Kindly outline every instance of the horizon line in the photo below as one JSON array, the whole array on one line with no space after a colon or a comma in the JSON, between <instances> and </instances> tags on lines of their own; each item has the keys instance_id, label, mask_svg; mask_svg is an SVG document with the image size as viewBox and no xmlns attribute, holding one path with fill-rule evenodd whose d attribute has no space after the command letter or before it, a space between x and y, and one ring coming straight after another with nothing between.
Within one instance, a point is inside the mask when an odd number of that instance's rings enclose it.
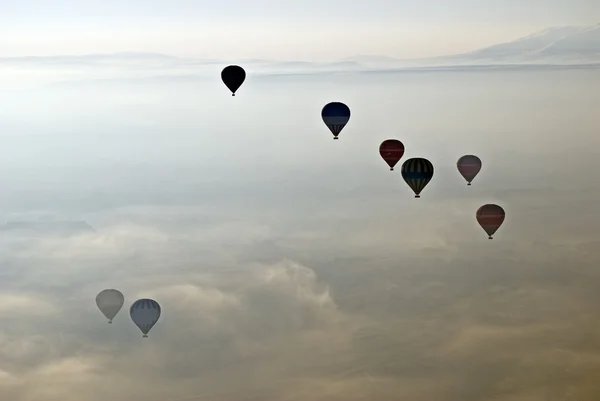
<instances>
[{"instance_id":1,"label":"horizon line","mask_svg":"<svg viewBox=\"0 0 600 401\"><path fill-rule=\"evenodd\" d=\"M321 61L319 62L334 63L356 61L352 58L370 57L375 58L386 58L392 61L408 61L429 60L441 58L463 56L498 45L511 43L541 33L551 30L567 28L585 28L600 27L600 23L593 25L564 25L548 27L541 30L534 31L527 35L516 37L500 42L495 42L483 47L458 53L447 54L425 57L401 57L393 55L381 54L361 54L349 55L344 57ZM127 55L136 56L154 56L182 60L201 60L205 62L224 62L230 60L206 56L179 56L167 53L148 51L126 50L106 52L97 52L45 55L4 56L0 56L0 60L36 59L89 57L108 56ZM248 62L250 61L279 62L310 62L300 59L287 60L256 57L249 57L237 59Z\"/></svg>"}]
</instances>

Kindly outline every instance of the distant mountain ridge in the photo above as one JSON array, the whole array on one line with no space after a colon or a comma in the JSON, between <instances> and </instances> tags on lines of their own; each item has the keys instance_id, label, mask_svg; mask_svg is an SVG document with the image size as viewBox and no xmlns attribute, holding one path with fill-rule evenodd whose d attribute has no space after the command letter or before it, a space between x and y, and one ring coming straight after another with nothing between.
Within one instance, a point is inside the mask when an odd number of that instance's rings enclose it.
<instances>
[{"instance_id":1,"label":"distant mountain ridge","mask_svg":"<svg viewBox=\"0 0 600 401\"><path fill-rule=\"evenodd\" d=\"M448 57L450 59L482 60L500 62L520 62L531 63L552 61L561 62L596 62L600 61L600 24L592 26L576 26L552 27L512 41L494 45L466 53Z\"/></svg>"},{"instance_id":2,"label":"distant mountain ridge","mask_svg":"<svg viewBox=\"0 0 600 401\"><path fill-rule=\"evenodd\" d=\"M590 26L578 26L552 27L515 40L490 46L461 54L421 59L399 59L394 57L375 55L360 55L330 62L286 61L258 59L225 60L178 57L160 53L142 52L121 52L110 54L94 54L34 57L8 57L0 58L0 67L8 66L20 68L41 66L62 68L61 72L83 67L89 68L87 76L91 78L102 78L106 66L117 66L123 71L135 72L131 75L139 78L162 75L168 70L170 74L191 76L207 73L211 74L228 64L241 64L254 74L268 74L350 72L392 70L407 68L442 67L477 65L495 66L500 65L579 65L600 63L600 24Z\"/></svg>"}]
</instances>

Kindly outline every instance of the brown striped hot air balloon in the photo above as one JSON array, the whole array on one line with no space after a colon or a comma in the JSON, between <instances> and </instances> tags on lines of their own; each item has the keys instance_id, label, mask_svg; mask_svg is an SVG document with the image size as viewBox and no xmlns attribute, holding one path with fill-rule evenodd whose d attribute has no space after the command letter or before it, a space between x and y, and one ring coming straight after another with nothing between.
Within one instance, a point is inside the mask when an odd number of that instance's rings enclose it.
<instances>
[{"instance_id":1,"label":"brown striped hot air balloon","mask_svg":"<svg viewBox=\"0 0 600 401\"><path fill-rule=\"evenodd\" d=\"M384 160L389 166L391 171L393 171L395 166L402 157L404 153L405 149L403 143L396 139L389 139L382 142L379 148L379 152L381 156Z\"/></svg>"},{"instance_id":2,"label":"brown striped hot air balloon","mask_svg":"<svg viewBox=\"0 0 600 401\"><path fill-rule=\"evenodd\" d=\"M457 163L457 167L459 172L466 180L468 185L470 186L472 181L477 175L480 171L482 166L482 162L477 156L473 155L465 155L460 158Z\"/></svg>"},{"instance_id":3,"label":"brown striped hot air balloon","mask_svg":"<svg viewBox=\"0 0 600 401\"><path fill-rule=\"evenodd\" d=\"M505 219L505 212L503 208L498 205L494 204L487 204L482 206L477 210L476 214L476 218L478 222L483 229L488 235L490 240L494 238L491 236L495 233L502 224Z\"/></svg>"}]
</instances>

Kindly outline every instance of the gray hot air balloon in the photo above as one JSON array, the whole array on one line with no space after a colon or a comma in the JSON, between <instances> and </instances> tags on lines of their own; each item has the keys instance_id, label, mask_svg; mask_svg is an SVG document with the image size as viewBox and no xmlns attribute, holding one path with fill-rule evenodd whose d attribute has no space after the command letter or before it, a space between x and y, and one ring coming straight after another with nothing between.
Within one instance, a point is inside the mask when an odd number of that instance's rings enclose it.
<instances>
[{"instance_id":1,"label":"gray hot air balloon","mask_svg":"<svg viewBox=\"0 0 600 401\"><path fill-rule=\"evenodd\" d=\"M149 299L139 299L130 306L130 316L133 321L143 333L143 338L148 337L148 333L157 322L161 314L161 307L156 301Z\"/></svg>"},{"instance_id":2,"label":"gray hot air balloon","mask_svg":"<svg viewBox=\"0 0 600 401\"><path fill-rule=\"evenodd\" d=\"M115 289L107 289L102 291L97 295L96 299L96 303L101 312L109 319L110 324L114 318L118 313L122 307L124 303L124 298L123 294L119 291Z\"/></svg>"}]
</instances>

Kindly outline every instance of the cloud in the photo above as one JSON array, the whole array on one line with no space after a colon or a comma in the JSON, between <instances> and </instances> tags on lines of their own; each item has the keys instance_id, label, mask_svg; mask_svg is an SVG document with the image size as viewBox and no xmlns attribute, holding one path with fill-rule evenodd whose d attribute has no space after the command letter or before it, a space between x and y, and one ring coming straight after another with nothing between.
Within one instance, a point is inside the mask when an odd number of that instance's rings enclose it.
<instances>
[{"instance_id":1,"label":"cloud","mask_svg":"<svg viewBox=\"0 0 600 401\"><path fill-rule=\"evenodd\" d=\"M490 175L471 188L449 189L456 182L442 171L420 200L413 199L407 188L399 189L395 178L380 178L380 170L351 166L355 159L320 176L308 166L301 172L319 177L302 182L284 170L245 183L253 174L209 176L206 182L185 181L197 171L136 174L126 196L115 190L115 203L96 200L75 213L97 230L92 233L19 235L4 232L0 239L0 400L122 401L245 400L361 400L480 401L597 400L600 390L597 379L600 366L600 322L596 308L600 301L600 256L595 231L600 221L597 187L578 188L568 179L579 167L556 175L552 185L540 177L548 172L530 160L540 183L507 162L507 179L490 189ZM162 306L162 316L146 340L129 318L129 306L140 297L154 297ZM499 201L509 215L492 242L475 222L474 213L480 204ZM114 287L125 293L125 304L111 325L93 303L97 292ZM151 190L139 189L148 177L170 183L183 182L176 190L165 184ZM81 182L96 182L85 174Z\"/></svg>"},{"instance_id":2,"label":"cloud","mask_svg":"<svg viewBox=\"0 0 600 401\"><path fill-rule=\"evenodd\" d=\"M397 224L373 212L367 231L377 235L354 235L364 217L344 221L348 231L313 231L320 222L307 223L300 234L283 229L286 223L266 225L260 221L196 223L175 229L164 222L149 221L103 226L95 233L33 240L17 249L8 247L12 263L28 262L28 271L20 277L23 291L2 292L0 315L4 323L20 318L22 323L3 331L0 343L0 387L15 400L43 399L123 400L139 397L150 400L251 399L296 400L314 398L330 400L399 399L425 400L437 397L447 401L491 399L505 401L546 397L548 388L584 396L595 393L592 375L600 361L595 347L597 290L593 241L583 240L559 247L540 239L518 244L507 234L499 241L479 247L464 238L451 240L449 234L466 214L457 208L454 213L440 212L447 220L435 219L422 226L406 219L415 236L393 248ZM159 300L164 312L147 340L128 319L128 304L145 295ZM94 295L111 282L126 294L126 305L110 326L93 305ZM582 385L575 389L555 378L579 376ZM178 218L166 208L167 221ZM179 213L195 220L193 211ZM267 259L261 252L267 248L272 255ZM326 237L330 238L323 247L317 242ZM60 292L51 290L61 280Z\"/></svg>"},{"instance_id":3,"label":"cloud","mask_svg":"<svg viewBox=\"0 0 600 401\"><path fill-rule=\"evenodd\" d=\"M34 317L48 316L57 312L57 310L50 300L41 299L34 296L28 296L24 294L12 294L4 293L0 295L0 318Z\"/></svg>"}]
</instances>

